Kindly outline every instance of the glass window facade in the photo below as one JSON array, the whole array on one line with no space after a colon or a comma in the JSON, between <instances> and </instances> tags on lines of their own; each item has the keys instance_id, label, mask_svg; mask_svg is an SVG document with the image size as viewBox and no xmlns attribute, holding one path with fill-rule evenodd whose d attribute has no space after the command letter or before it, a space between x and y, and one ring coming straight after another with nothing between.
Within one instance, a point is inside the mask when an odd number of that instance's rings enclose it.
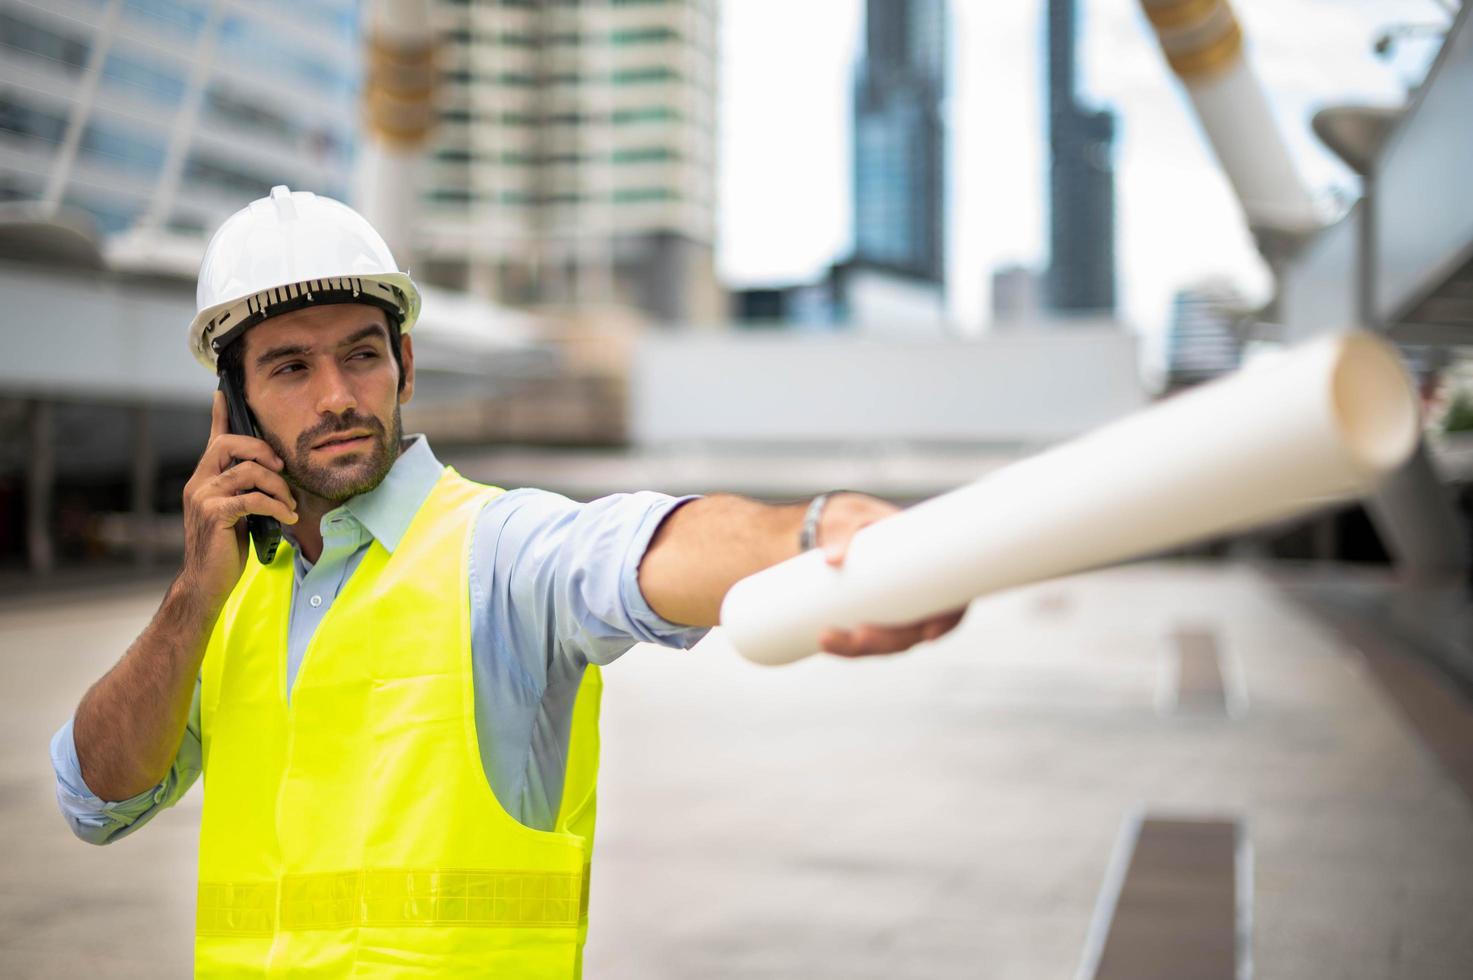
<instances>
[{"instance_id":1,"label":"glass window facade","mask_svg":"<svg viewBox=\"0 0 1473 980\"><path fill-rule=\"evenodd\" d=\"M102 72L104 81L117 91L166 105L176 105L183 97L187 88L183 70L176 70L159 60L133 54L116 43L108 52Z\"/></svg>"},{"instance_id":2,"label":"glass window facade","mask_svg":"<svg viewBox=\"0 0 1473 980\"><path fill-rule=\"evenodd\" d=\"M611 157L612 162L625 164L674 161L680 158L678 152L669 147L652 146L650 147L635 147L619 149L612 152Z\"/></svg>"},{"instance_id":3,"label":"glass window facade","mask_svg":"<svg viewBox=\"0 0 1473 980\"><path fill-rule=\"evenodd\" d=\"M119 29L102 60L97 100L91 102L62 191L63 200L91 212L104 232L120 231L145 212L173 229L203 232L276 183L346 198L355 152L361 53L358 42L361 5L355 0L259 0L221 5L222 15L211 17L212 0L122 0ZM56 155L72 121L76 82L94 53L96 27L47 10L42 2L0 2L0 67L25 73L25 86L0 84L0 141L23 152L9 172L0 170L2 193L21 199L38 196L62 160ZM183 149L178 172L166 166L172 128L180 123L206 30L217 32L213 60L203 66L196 143ZM223 133L240 152L209 149ZM102 10L103 0L92 0L91 11Z\"/></svg>"},{"instance_id":4,"label":"glass window facade","mask_svg":"<svg viewBox=\"0 0 1473 980\"><path fill-rule=\"evenodd\" d=\"M917 190L915 163L909 151L915 128L901 106L887 113L866 117L859 122L856 131L855 184L855 230L857 251L869 260L889 265L904 265L917 249L916 229L911 217L911 201Z\"/></svg>"},{"instance_id":5,"label":"glass window facade","mask_svg":"<svg viewBox=\"0 0 1473 980\"><path fill-rule=\"evenodd\" d=\"M681 117L679 110L670 106L658 105L613 110L611 117L612 121L615 125L626 124L632 124L644 122L669 122L678 121Z\"/></svg>"},{"instance_id":6,"label":"glass window facade","mask_svg":"<svg viewBox=\"0 0 1473 980\"><path fill-rule=\"evenodd\" d=\"M97 119L89 123L83 131L79 152L85 157L100 158L102 162L114 168L140 175L149 175L157 172L163 165L165 154L165 142L162 136L154 137L138 127L130 127L118 120Z\"/></svg>"},{"instance_id":7,"label":"glass window facade","mask_svg":"<svg viewBox=\"0 0 1473 980\"><path fill-rule=\"evenodd\" d=\"M206 22L206 5L202 3L190 3L179 0L126 0L125 12L144 23L190 37L197 35Z\"/></svg>"},{"instance_id":8,"label":"glass window facade","mask_svg":"<svg viewBox=\"0 0 1473 980\"><path fill-rule=\"evenodd\" d=\"M940 284L944 281L945 139L940 108L948 86L946 10L942 0L866 0L865 47L855 85L853 181L855 234L854 259Z\"/></svg>"},{"instance_id":9,"label":"glass window facade","mask_svg":"<svg viewBox=\"0 0 1473 980\"><path fill-rule=\"evenodd\" d=\"M627 204L678 200L678 195L673 189L666 187L635 187L616 189L611 196L614 203Z\"/></svg>"},{"instance_id":10,"label":"glass window facade","mask_svg":"<svg viewBox=\"0 0 1473 980\"><path fill-rule=\"evenodd\" d=\"M222 159L214 154L197 152L190 155L185 166L185 174L188 179L197 181L229 196L240 199L242 202L265 196L275 181L275 176L250 171L235 161Z\"/></svg>"},{"instance_id":11,"label":"glass window facade","mask_svg":"<svg viewBox=\"0 0 1473 980\"><path fill-rule=\"evenodd\" d=\"M269 4L279 15L289 19L303 21L302 26L331 37L346 44L357 44L360 39L360 25L359 0L272 0ZM259 5L262 0L253 0Z\"/></svg>"},{"instance_id":12,"label":"glass window facade","mask_svg":"<svg viewBox=\"0 0 1473 980\"><path fill-rule=\"evenodd\" d=\"M661 65L615 70L612 74L611 79L615 85L651 83L678 81L681 75L674 69Z\"/></svg>"},{"instance_id":13,"label":"glass window facade","mask_svg":"<svg viewBox=\"0 0 1473 980\"><path fill-rule=\"evenodd\" d=\"M57 28L41 24L12 10L0 10L0 45L30 58L52 63L72 74L79 74L86 63L90 49L89 41Z\"/></svg>"},{"instance_id":14,"label":"glass window facade","mask_svg":"<svg viewBox=\"0 0 1473 980\"><path fill-rule=\"evenodd\" d=\"M350 130L331 125L319 119L309 119L288 114L288 106L276 107L217 82L207 90L203 110L205 117L223 129L260 137L286 145L305 159L319 165L346 167L351 164L355 147L355 140Z\"/></svg>"},{"instance_id":15,"label":"glass window facade","mask_svg":"<svg viewBox=\"0 0 1473 980\"><path fill-rule=\"evenodd\" d=\"M678 40L680 36L678 32L668 27L647 27L633 29L612 31L610 38L614 45L624 45L668 42Z\"/></svg>"},{"instance_id":16,"label":"glass window facade","mask_svg":"<svg viewBox=\"0 0 1473 980\"><path fill-rule=\"evenodd\" d=\"M219 51L222 58L251 66L253 71L275 70L311 87L316 97L324 97L350 99L357 93L358 78L309 50L292 44L281 36L280 32L258 19L235 14L224 18L220 26Z\"/></svg>"},{"instance_id":17,"label":"glass window facade","mask_svg":"<svg viewBox=\"0 0 1473 980\"><path fill-rule=\"evenodd\" d=\"M0 90L0 134L13 139L32 140L59 145L67 129L67 119L61 112L36 106L24 93Z\"/></svg>"},{"instance_id":18,"label":"glass window facade","mask_svg":"<svg viewBox=\"0 0 1473 980\"><path fill-rule=\"evenodd\" d=\"M64 197L64 205L89 213L96 224L98 230L106 234L115 234L125 231L136 219L142 209L142 205L139 201L117 197L103 197L90 194L83 196L69 194Z\"/></svg>"}]
</instances>

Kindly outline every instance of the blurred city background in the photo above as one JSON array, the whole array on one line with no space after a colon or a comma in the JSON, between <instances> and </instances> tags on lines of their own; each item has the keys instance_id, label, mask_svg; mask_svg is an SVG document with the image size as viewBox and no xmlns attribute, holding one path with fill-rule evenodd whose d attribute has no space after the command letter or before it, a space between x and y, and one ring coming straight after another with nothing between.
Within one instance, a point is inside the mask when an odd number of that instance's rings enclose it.
<instances>
[{"instance_id":1,"label":"blurred city background","mask_svg":"<svg viewBox=\"0 0 1473 980\"><path fill-rule=\"evenodd\" d=\"M1425 437L1413 459L1370 497L1115 569L977 602L958 634L896 661L760 671L737 662L716 633L691 655L640 650L609 671L603 818L588 967L590 977L1077 976L1465 977L1473 974L1473 610L1468 596L1473 457L1473 23L1459 0L803 0L0 0L0 816L0 975L181 975L188 971L197 797L105 852L72 842L52 803L45 740L147 620L181 554L181 492L205 442L213 383L184 346L204 244L222 219L279 183L347 201L373 221L424 290L415 397L403 418L466 476L503 486L538 486L586 499L622 490L732 491L787 501L842 486L915 502L1324 332L1369 327L1398 344L1423 396Z\"/></svg>"}]
</instances>

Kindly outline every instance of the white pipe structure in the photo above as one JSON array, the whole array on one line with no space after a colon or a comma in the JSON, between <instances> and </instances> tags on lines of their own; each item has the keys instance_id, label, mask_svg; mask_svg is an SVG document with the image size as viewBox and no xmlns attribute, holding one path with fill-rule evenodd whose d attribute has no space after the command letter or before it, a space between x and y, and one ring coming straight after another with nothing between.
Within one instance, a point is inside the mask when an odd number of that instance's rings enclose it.
<instances>
[{"instance_id":1,"label":"white pipe structure","mask_svg":"<svg viewBox=\"0 0 1473 980\"><path fill-rule=\"evenodd\" d=\"M419 204L419 165L436 119L437 43L431 0L373 0L366 13L367 68L364 87L364 142L359 152L355 178L355 206L379 232L404 267L411 263Z\"/></svg>"},{"instance_id":2,"label":"white pipe structure","mask_svg":"<svg viewBox=\"0 0 1473 980\"><path fill-rule=\"evenodd\" d=\"M216 60L215 55L224 6L223 0L211 0L205 20L192 52L186 87L172 126L163 164L160 170L148 208L135 224L134 231L150 235L167 226L173 210L187 155L193 143L207 85Z\"/></svg>"},{"instance_id":3,"label":"white pipe structure","mask_svg":"<svg viewBox=\"0 0 1473 980\"><path fill-rule=\"evenodd\" d=\"M1309 192L1298 173L1272 115L1262 87L1244 57L1242 29L1226 0L1140 0L1143 11L1153 26L1169 65L1182 81L1214 151L1254 231L1268 231L1295 235L1313 231L1323 224Z\"/></svg>"},{"instance_id":4,"label":"white pipe structure","mask_svg":"<svg viewBox=\"0 0 1473 980\"><path fill-rule=\"evenodd\" d=\"M1303 511L1367 491L1409 456L1419 437L1419 409L1414 391L1393 347L1373 335L1357 331L1328 335L1216 382L1204 385L862 529L853 537L843 568L830 568L817 548L735 583L723 603L720 620L730 641L744 657L767 666L788 663L816 652L823 629L914 622L963 605L979 596L1128 559Z\"/></svg>"}]
</instances>

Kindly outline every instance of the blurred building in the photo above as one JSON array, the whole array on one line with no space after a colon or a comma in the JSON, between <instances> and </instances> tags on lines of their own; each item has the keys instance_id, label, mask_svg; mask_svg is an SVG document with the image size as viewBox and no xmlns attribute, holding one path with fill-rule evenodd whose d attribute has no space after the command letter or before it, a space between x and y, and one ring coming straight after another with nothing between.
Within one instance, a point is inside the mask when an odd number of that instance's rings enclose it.
<instances>
[{"instance_id":1,"label":"blurred building","mask_svg":"<svg viewBox=\"0 0 1473 980\"><path fill-rule=\"evenodd\" d=\"M642 338L632 369L630 441L645 449L699 446L718 454L758 446L824 455L841 447L874 457L893 453L897 448L995 450L1009 457L1067 439L1143 407L1148 399L1138 371L1138 338L1107 321L1058 330L1004 331L973 338L872 337L858 343L851 334L795 331L653 332ZM749 485L762 477L753 472L742 479Z\"/></svg>"},{"instance_id":2,"label":"blurred building","mask_svg":"<svg viewBox=\"0 0 1473 980\"><path fill-rule=\"evenodd\" d=\"M633 305L666 322L716 318L721 312L713 262L716 48L716 0L674 3L624 0L595 4L439 0L435 9L443 37L441 111L424 193L426 207L419 233L425 276L505 302L597 305L612 302Z\"/></svg>"},{"instance_id":3,"label":"blurred building","mask_svg":"<svg viewBox=\"0 0 1473 980\"><path fill-rule=\"evenodd\" d=\"M1207 282L1178 291L1174 296L1167 343L1167 388L1179 388L1209 380L1238 368L1242 356L1242 340L1234 325L1248 306L1243 296L1230 284L1223 282Z\"/></svg>"},{"instance_id":4,"label":"blurred building","mask_svg":"<svg viewBox=\"0 0 1473 980\"><path fill-rule=\"evenodd\" d=\"M945 144L942 105L947 93L948 16L944 0L866 0L864 46L854 90L853 179L855 237L854 262L942 285L945 277Z\"/></svg>"},{"instance_id":5,"label":"blurred building","mask_svg":"<svg viewBox=\"0 0 1473 980\"><path fill-rule=\"evenodd\" d=\"M1042 311L1042 283L1040 274L1032 268L1015 264L1000 267L993 272L991 282L991 308L992 322L998 326L1011 326L1037 321Z\"/></svg>"},{"instance_id":6,"label":"blurred building","mask_svg":"<svg viewBox=\"0 0 1473 980\"><path fill-rule=\"evenodd\" d=\"M1051 310L1113 313L1115 308L1114 199L1112 148L1115 117L1107 110L1090 110L1077 99L1076 42L1078 28L1075 0L1049 0L1047 11L1048 70L1048 125L1051 155L1050 188L1050 262L1046 282L1046 304Z\"/></svg>"},{"instance_id":7,"label":"blurred building","mask_svg":"<svg viewBox=\"0 0 1473 980\"><path fill-rule=\"evenodd\" d=\"M174 504L207 432L206 406L212 384L183 348L184 329L193 310L193 279L207 231L276 182L344 198L355 154L360 66L359 5L353 0L308 0L249 4L180 0L0 0L0 288L11 325L45 325L9 339L0 366L0 567L24 556L32 572L44 573L60 562L97 559L122 540L146 561L154 543L153 513ZM118 517L130 518L122 534L113 533Z\"/></svg>"},{"instance_id":8,"label":"blurred building","mask_svg":"<svg viewBox=\"0 0 1473 980\"><path fill-rule=\"evenodd\" d=\"M731 318L740 326L763 326L826 329L832 329L838 322L834 285L835 277L831 274L819 282L788 285L761 286L730 290L729 307Z\"/></svg>"},{"instance_id":9,"label":"blurred building","mask_svg":"<svg viewBox=\"0 0 1473 980\"><path fill-rule=\"evenodd\" d=\"M358 4L352 0L299 0L293 3L230 4L183 0L0 0L0 200L39 201L45 213L66 205L89 213L103 233L117 234L132 229L166 229L200 236L247 200L263 195L276 182L345 199L354 151L360 57Z\"/></svg>"}]
</instances>

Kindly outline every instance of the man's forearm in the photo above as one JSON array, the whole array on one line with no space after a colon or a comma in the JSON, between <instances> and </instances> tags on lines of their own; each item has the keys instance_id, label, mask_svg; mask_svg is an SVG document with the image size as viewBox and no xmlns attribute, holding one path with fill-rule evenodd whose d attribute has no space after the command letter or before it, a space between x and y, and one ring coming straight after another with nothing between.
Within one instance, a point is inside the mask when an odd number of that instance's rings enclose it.
<instances>
[{"instance_id":1,"label":"man's forearm","mask_svg":"<svg viewBox=\"0 0 1473 980\"><path fill-rule=\"evenodd\" d=\"M646 600L657 614L672 622L694 626L711 626L718 622L721 602L729 588L740 579L798 554L799 532L808 503L768 504L735 495L718 494L685 503L666 518L652 540L639 569L639 585Z\"/></svg>"},{"instance_id":2,"label":"man's forearm","mask_svg":"<svg viewBox=\"0 0 1473 980\"><path fill-rule=\"evenodd\" d=\"M126 800L160 783L175 757L187 721L194 685L218 612L182 583L182 577L175 579L155 616L117 664L88 690L78 707L74 721L73 732L83 779L94 794L106 801Z\"/></svg>"}]
</instances>

